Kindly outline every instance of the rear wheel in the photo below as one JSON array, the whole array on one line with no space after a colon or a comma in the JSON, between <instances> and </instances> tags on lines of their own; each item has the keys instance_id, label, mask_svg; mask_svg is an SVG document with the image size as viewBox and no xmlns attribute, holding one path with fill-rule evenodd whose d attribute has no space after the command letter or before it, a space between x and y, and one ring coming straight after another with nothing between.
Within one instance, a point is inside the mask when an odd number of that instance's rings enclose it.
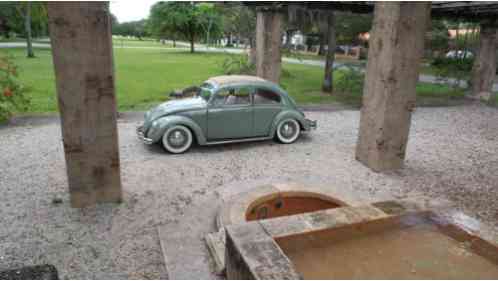
<instances>
[{"instance_id":1,"label":"rear wheel","mask_svg":"<svg viewBox=\"0 0 498 281\"><path fill-rule=\"evenodd\" d=\"M296 141L299 136L300 132L300 126L298 122L294 119L284 119L278 124L276 133L276 137L278 141L285 144L289 144L294 142L295 141Z\"/></svg>"},{"instance_id":2,"label":"rear wheel","mask_svg":"<svg viewBox=\"0 0 498 281\"><path fill-rule=\"evenodd\" d=\"M162 141L164 147L167 151L171 153L176 154L182 153L188 150L191 146L193 141L193 137L191 131L187 127L180 125L176 125L168 129L167 129L163 136Z\"/></svg>"}]
</instances>

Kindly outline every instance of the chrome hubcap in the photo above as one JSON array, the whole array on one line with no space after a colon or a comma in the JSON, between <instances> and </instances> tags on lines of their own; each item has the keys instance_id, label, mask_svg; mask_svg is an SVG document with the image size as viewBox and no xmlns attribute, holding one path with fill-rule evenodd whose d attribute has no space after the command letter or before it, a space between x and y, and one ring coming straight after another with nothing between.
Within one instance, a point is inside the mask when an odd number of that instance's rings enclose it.
<instances>
[{"instance_id":1,"label":"chrome hubcap","mask_svg":"<svg viewBox=\"0 0 498 281\"><path fill-rule=\"evenodd\" d=\"M286 138L292 137L294 135L295 129L293 125L294 124L286 123L282 125L281 134Z\"/></svg>"},{"instance_id":2,"label":"chrome hubcap","mask_svg":"<svg viewBox=\"0 0 498 281\"><path fill-rule=\"evenodd\" d=\"M186 138L186 137L183 132L179 131L180 130L176 130L172 132L169 137L169 141L171 145L176 147L180 147L185 144Z\"/></svg>"}]
</instances>

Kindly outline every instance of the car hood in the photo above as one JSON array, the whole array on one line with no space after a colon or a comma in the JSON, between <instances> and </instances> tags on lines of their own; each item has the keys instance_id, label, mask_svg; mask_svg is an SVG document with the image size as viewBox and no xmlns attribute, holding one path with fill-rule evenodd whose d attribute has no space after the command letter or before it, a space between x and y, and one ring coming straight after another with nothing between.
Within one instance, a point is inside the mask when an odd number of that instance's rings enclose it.
<instances>
[{"instance_id":1,"label":"car hood","mask_svg":"<svg viewBox=\"0 0 498 281\"><path fill-rule=\"evenodd\" d=\"M160 104L147 112L145 116L145 123L151 122L163 116L185 111L202 109L207 107L207 102L203 98L199 97L195 97L193 98L189 98L170 101Z\"/></svg>"}]
</instances>

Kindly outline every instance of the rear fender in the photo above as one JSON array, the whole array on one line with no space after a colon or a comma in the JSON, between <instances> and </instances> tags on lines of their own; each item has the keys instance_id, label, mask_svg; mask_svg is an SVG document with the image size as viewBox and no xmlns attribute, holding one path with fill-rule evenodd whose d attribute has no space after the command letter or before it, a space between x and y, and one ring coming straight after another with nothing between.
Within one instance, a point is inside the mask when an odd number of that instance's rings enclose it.
<instances>
[{"instance_id":1,"label":"rear fender","mask_svg":"<svg viewBox=\"0 0 498 281\"><path fill-rule=\"evenodd\" d=\"M307 130L309 129L305 127L306 125L305 118L300 112L293 110L285 110L281 112L274 118L270 132L270 137L274 137L276 132L277 127L280 122L285 119L291 118L297 120L299 123L302 129Z\"/></svg>"}]
</instances>

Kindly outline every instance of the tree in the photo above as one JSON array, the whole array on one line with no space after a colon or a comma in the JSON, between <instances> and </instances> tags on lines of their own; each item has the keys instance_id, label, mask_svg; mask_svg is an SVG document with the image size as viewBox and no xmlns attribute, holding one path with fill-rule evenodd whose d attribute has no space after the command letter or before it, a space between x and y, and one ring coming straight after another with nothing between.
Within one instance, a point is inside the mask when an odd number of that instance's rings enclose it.
<instances>
[{"instance_id":1,"label":"tree","mask_svg":"<svg viewBox=\"0 0 498 281\"><path fill-rule=\"evenodd\" d=\"M121 23L115 22L112 28L112 31L113 35L129 36L136 37L141 41L143 36L144 37L148 35L148 33L146 29L146 20L141 20L137 21L134 21ZM112 21L112 16L111 18L111 23Z\"/></svg>"},{"instance_id":2,"label":"tree","mask_svg":"<svg viewBox=\"0 0 498 281\"><path fill-rule=\"evenodd\" d=\"M14 32L20 34L24 34L27 42L27 56L31 58L34 57L34 52L32 46L32 37L34 36L47 35L48 31L48 19L45 4L41 2L2 2L0 5L0 15L1 21L5 22L2 28L5 36L8 37L10 32Z\"/></svg>"},{"instance_id":3,"label":"tree","mask_svg":"<svg viewBox=\"0 0 498 281\"><path fill-rule=\"evenodd\" d=\"M35 57L32 45L32 39L31 18L31 2L26 2L25 9L24 17L25 19L25 33L27 45L27 57L29 58L33 58Z\"/></svg>"},{"instance_id":4,"label":"tree","mask_svg":"<svg viewBox=\"0 0 498 281\"><path fill-rule=\"evenodd\" d=\"M218 3L221 15L222 13L223 28L223 32L228 40L226 45L231 47L232 41L232 35L236 34L239 39L244 39L250 48L249 57L249 64L255 64L255 58L256 56L255 47L256 14L254 9L236 2L223 2L225 3Z\"/></svg>"},{"instance_id":5,"label":"tree","mask_svg":"<svg viewBox=\"0 0 498 281\"><path fill-rule=\"evenodd\" d=\"M119 22L117 18L114 14L110 13L109 12L111 21L111 27L113 31L114 31L114 30L119 24Z\"/></svg>"},{"instance_id":6,"label":"tree","mask_svg":"<svg viewBox=\"0 0 498 281\"><path fill-rule=\"evenodd\" d=\"M353 14L349 12L336 12L336 29L337 45L345 45L358 44L359 40L358 36L360 33L369 32L372 26L372 15L368 14Z\"/></svg>"},{"instance_id":7,"label":"tree","mask_svg":"<svg viewBox=\"0 0 498 281\"><path fill-rule=\"evenodd\" d=\"M334 11L328 11L327 28L328 29L326 38L328 39L327 46L328 44L328 49L326 53L326 61L324 74L324 78L323 82L322 87L323 92L332 93L333 91L333 66L335 57L336 37L335 21L334 16Z\"/></svg>"},{"instance_id":8,"label":"tree","mask_svg":"<svg viewBox=\"0 0 498 281\"><path fill-rule=\"evenodd\" d=\"M209 45L211 37L220 33L222 29L222 20L221 15L218 10L216 6L212 3L200 3L198 7L198 13L197 18L199 19L199 23L203 30L205 34L206 38L205 40L207 45Z\"/></svg>"},{"instance_id":9,"label":"tree","mask_svg":"<svg viewBox=\"0 0 498 281\"><path fill-rule=\"evenodd\" d=\"M158 2L152 6L150 13L150 28L153 34L173 34L182 37L190 42L190 50L192 54L194 51L194 45L195 41L199 36L203 35L204 29L200 18L203 14L201 6L201 3L189 2Z\"/></svg>"},{"instance_id":10,"label":"tree","mask_svg":"<svg viewBox=\"0 0 498 281\"><path fill-rule=\"evenodd\" d=\"M428 41L428 46L434 55L434 50L439 55L446 53L449 47L449 39L448 27L444 20L432 19L431 24L431 28L430 37Z\"/></svg>"},{"instance_id":11,"label":"tree","mask_svg":"<svg viewBox=\"0 0 498 281\"><path fill-rule=\"evenodd\" d=\"M15 7L15 3L11 2L0 2L0 31L3 37L8 38L10 38L10 34L14 31L13 22L16 18L17 16L17 12Z\"/></svg>"}]
</instances>

